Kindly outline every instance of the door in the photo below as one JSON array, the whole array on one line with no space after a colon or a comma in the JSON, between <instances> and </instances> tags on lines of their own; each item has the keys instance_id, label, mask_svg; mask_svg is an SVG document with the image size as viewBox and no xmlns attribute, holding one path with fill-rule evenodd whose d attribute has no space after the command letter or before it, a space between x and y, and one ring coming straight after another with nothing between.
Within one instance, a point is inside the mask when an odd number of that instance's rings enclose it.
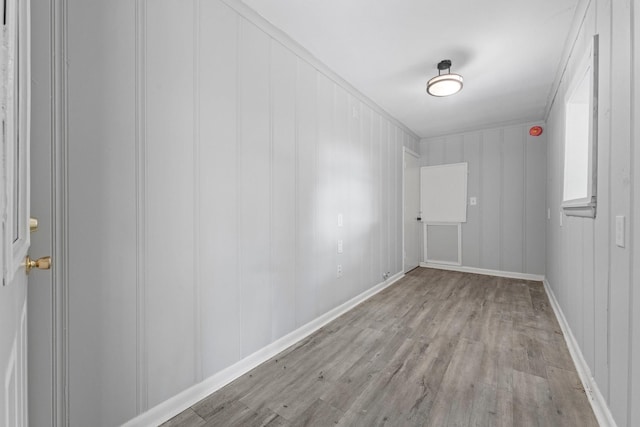
<instances>
[{"instance_id":1,"label":"door","mask_svg":"<svg viewBox=\"0 0 640 427\"><path fill-rule=\"evenodd\" d=\"M419 266L420 261L422 225L419 219L420 215L419 199L420 195L420 169L418 156L405 148L404 153L404 271L407 272Z\"/></svg>"},{"instance_id":2,"label":"door","mask_svg":"<svg viewBox=\"0 0 640 427\"><path fill-rule=\"evenodd\" d=\"M1 65L2 89L0 97L2 105L2 156L4 160L0 165L0 202L2 216L0 269L2 273L2 283L0 287L0 427L28 426L27 381L27 282L24 263L30 242L29 227L29 136L30 95L29 0L7 0L2 3Z\"/></svg>"}]
</instances>

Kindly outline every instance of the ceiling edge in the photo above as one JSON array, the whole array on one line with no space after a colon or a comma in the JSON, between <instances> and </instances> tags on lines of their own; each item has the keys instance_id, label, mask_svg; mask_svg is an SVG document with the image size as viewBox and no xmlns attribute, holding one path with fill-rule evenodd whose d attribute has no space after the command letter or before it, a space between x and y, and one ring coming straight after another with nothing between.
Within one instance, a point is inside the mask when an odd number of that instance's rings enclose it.
<instances>
[{"instance_id":1,"label":"ceiling edge","mask_svg":"<svg viewBox=\"0 0 640 427\"><path fill-rule=\"evenodd\" d=\"M555 77L548 96L544 116L545 122L548 118L551 110L554 104L561 82L565 75L570 58L573 54L574 49L588 13L592 0L579 0L575 11L570 30L565 41L563 51L558 64Z\"/></svg>"},{"instance_id":2,"label":"ceiling edge","mask_svg":"<svg viewBox=\"0 0 640 427\"><path fill-rule=\"evenodd\" d=\"M292 38L240 0L219 0L223 3L235 11L243 17L263 31L270 37L280 43L302 59L306 61L319 72L323 74L328 78L349 91L355 97L372 109L386 118L402 129L418 141L422 138L406 125L390 114L376 103L331 69Z\"/></svg>"},{"instance_id":3,"label":"ceiling edge","mask_svg":"<svg viewBox=\"0 0 640 427\"><path fill-rule=\"evenodd\" d=\"M519 120L514 120L489 124L485 126L470 128L465 128L461 130L457 130L454 132L443 133L426 136L420 138L420 142L427 140L429 140L446 137L462 135L477 132L481 132L494 129L509 128L514 127L534 125L542 125L546 126L546 120L542 119L517 119Z\"/></svg>"}]
</instances>

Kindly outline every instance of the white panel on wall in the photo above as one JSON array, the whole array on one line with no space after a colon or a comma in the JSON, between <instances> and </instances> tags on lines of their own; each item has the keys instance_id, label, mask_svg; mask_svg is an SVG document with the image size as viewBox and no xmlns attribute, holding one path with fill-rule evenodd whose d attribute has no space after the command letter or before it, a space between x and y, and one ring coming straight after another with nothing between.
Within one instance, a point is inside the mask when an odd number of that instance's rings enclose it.
<instances>
[{"instance_id":1,"label":"white panel on wall","mask_svg":"<svg viewBox=\"0 0 640 427\"><path fill-rule=\"evenodd\" d=\"M196 328L194 312L195 303L194 250L194 74L194 11L192 2L178 4L169 0L147 1L146 66L146 105L147 216L146 221L147 239L146 310L149 406L153 406L167 399L192 384L196 378Z\"/></svg>"},{"instance_id":2,"label":"white panel on wall","mask_svg":"<svg viewBox=\"0 0 640 427\"><path fill-rule=\"evenodd\" d=\"M420 186L421 190L420 203L423 222L454 222L459 223L466 222L467 216L467 197L468 163L462 163L421 167Z\"/></svg>"},{"instance_id":3,"label":"white panel on wall","mask_svg":"<svg viewBox=\"0 0 640 427\"><path fill-rule=\"evenodd\" d=\"M240 358L240 318L238 270L238 187L237 165L239 161L236 142L237 134L237 35L239 30L237 17L229 8L218 2L202 2L200 12L200 41L199 60L200 90L207 96L199 96L199 119L200 144L199 151L200 195L200 221L199 256L208 262L199 263L201 299L203 355L203 376L207 377Z\"/></svg>"},{"instance_id":4,"label":"white panel on wall","mask_svg":"<svg viewBox=\"0 0 640 427\"><path fill-rule=\"evenodd\" d=\"M247 356L269 343L271 339L272 309L271 304L265 303L271 300L271 278L269 265L271 210L271 148L269 75L270 61L270 40L266 34L247 21L241 19L239 45L239 95L239 168L240 274L241 302L241 348L242 356Z\"/></svg>"}]
</instances>

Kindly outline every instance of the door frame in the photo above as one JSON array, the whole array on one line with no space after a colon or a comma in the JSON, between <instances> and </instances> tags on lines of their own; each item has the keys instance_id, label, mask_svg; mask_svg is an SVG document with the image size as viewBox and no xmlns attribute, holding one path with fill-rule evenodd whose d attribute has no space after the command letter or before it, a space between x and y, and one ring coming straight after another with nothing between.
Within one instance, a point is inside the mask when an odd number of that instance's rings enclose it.
<instances>
[{"instance_id":1,"label":"door frame","mask_svg":"<svg viewBox=\"0 0 640 427\"><path fill-rule=\"evenodd\" d=\"M40 378L29 377L29 387L40 387L41 397L46 393L47 403L42 405L30 401L29 411L30 415L36 411L47 411L42 417L51 419L51 426L69 426L68 373L68 265L66 232L68 223L67 194L68 177L67 164L67 63L67 0L31 0L35 8L40 7L48 11L38 16L37 25L32 25L31 36L33 45L32 60L47 68L46 73L50 83L46 90L35 84L31 93L47 90L44 99L50 99L49 105L43 108L42 116L48 115L47 119L31 125L44 127L40 129L43 135L49 135L49 140L35 142L43 146L31 152L31 160L50 165L49 176L38 176L36 182L43 188L42 192L50 196L50 207L40 220L44 224L50 224L50 228L42 227L41 233L50 232L50 249L54 264L49 274L35 275L30 276L31 292L41 292L40 297L45 300L44 304L50 309L43 317L29 311L29 327L41 329L49 338L48 342L30 340L30 352L41 352L46 355L46 366L40 366L40 372L47 372ZM39 171L31 169L32 177Z\"/></svg>"},{"instance_id":2,"label":"door frame","mask_svg":"<svg viewBox=\"0 0 640 427\"><path fill-rule=\"evenodd\" d=\"M416 157L419 160L421 156L416 152L405 146L403 146L402 173L402 272L405 273L406 246L405 231L405 215L406 207L405 192L406 170L406 156L409 155Z\"/></svg>"}]
</instances>

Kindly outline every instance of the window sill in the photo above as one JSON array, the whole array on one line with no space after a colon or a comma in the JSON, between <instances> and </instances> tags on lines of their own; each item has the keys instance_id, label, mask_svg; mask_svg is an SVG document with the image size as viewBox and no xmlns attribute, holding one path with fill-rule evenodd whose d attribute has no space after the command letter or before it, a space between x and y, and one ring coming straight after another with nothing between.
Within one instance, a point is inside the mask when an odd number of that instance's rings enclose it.
<instances>
[{"instance_id":1,"label":"window sill","mask_svg":"<svg viewBox=\"0 0 640 427\"><path fill-rule=\"evenodd\" d=\"M584 217L591 218L595 218L596 214L596 204L595 199L590 202L583 202L585 201L576 202L568 201L563 203L562 206L563 211L566 216Z\"/></svg>"}]
</instances>

